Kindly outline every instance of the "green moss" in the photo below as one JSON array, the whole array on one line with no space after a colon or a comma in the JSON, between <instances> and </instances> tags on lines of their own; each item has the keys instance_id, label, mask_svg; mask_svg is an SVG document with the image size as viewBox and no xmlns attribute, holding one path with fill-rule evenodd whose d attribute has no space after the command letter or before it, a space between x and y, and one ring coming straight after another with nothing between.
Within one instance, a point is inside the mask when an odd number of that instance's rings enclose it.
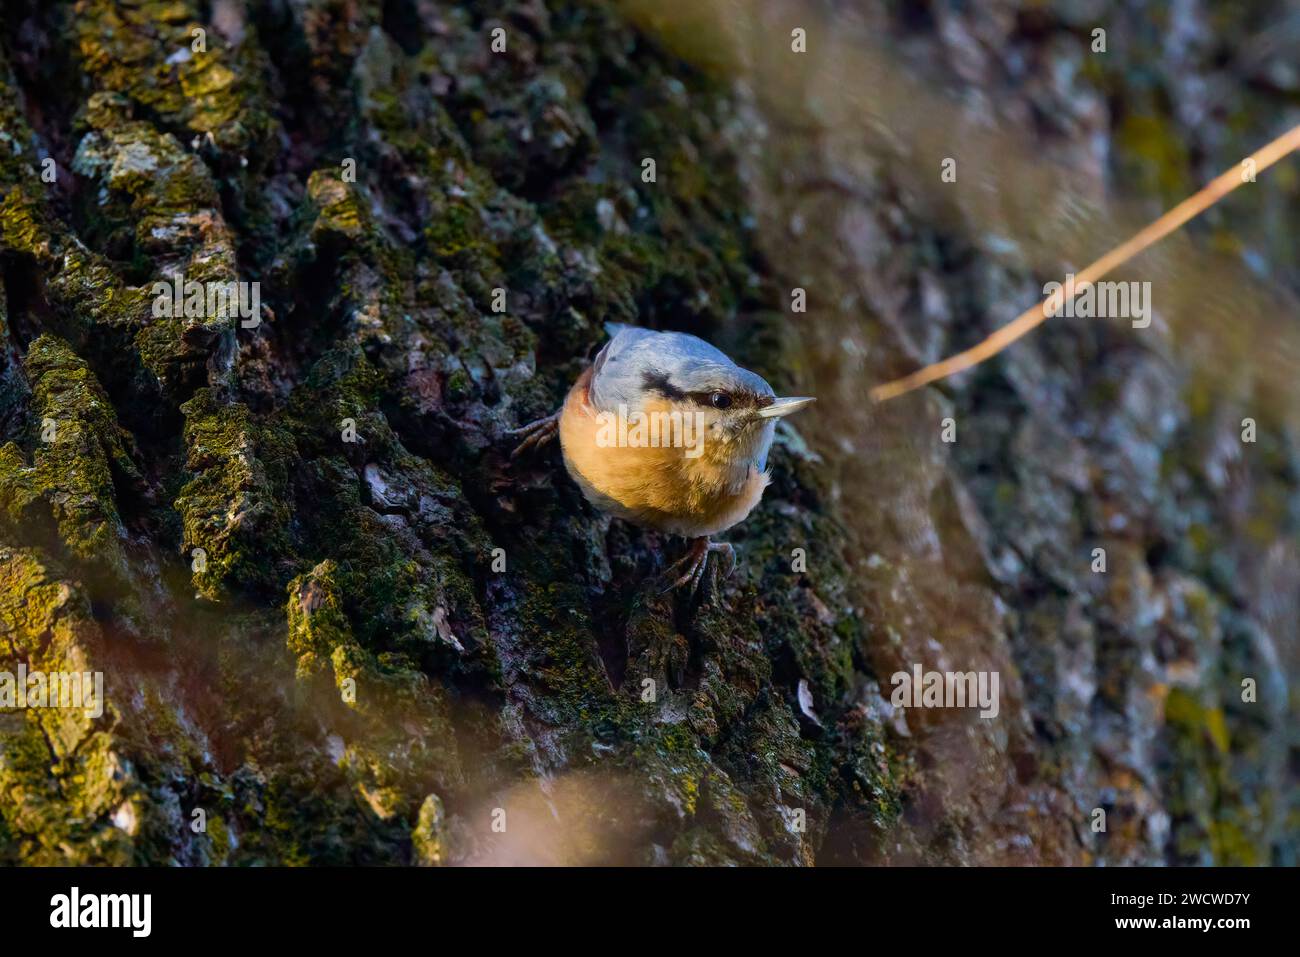
<instances>
[{"instance_id":1,"label":"green moss","mask_svg":"<svg viewBox=\"0 0 1300 957\"><path fill-rule=\"evenodd\" d=\"M90 0L80 5L74 23L81 65L99 89L122 95L168 124L207 136L220 148L243 152L262 142L270 127L261 90L256 84L259 66L250 43L231 49L219 32L200 16L201 7L183 0L156 0L129 5L102 0ZM201 49L196 42L198 29L203 31Z\"/></svg>"},{"instance_id":2,"label":"green moss","mask_svg":"<svg viewBox=\"0 0 1300 957\"><path fill-rule=\"evenodd\" d=\"M19 712L0 713L0 797L0 813L19 861L29 864L123 864L131 862L131 836L113 824L110 816L127 800L135 786L114 754L112 738L103 731L119 718L109 690L103 714L99 719L80 708L29 708ZM101 667L98 630L91 619L87 600L70 584L53 576L32 551L0 545L0 670L14 673L21 661L32 672L89 672Z\"/></svg>"},{"instance_id":3,"label":"green moss","mask_svg":"<svg viewBox=\"0 0 1300 957\"><path fill-rule=\"evenodd\" d=\"M118 426L112 404L90 369L63 340L47 335L33 339L23 363L32 387L32 462L29 467L19 449L12 442L0 451L0 503L14 531L41 520L33 509L45 509L52 518L60 540L73 557L83 562L99 564L123 581L128 575L124 544L127 536L117 509L117 482L127 485L142 478L134 462L132 436Z\"/></svg>"},{"instance_id":4,"label":"green moss","mask_svg":"<svg viewBox=\"0 0 1300 957\"><path fill-rule=\"evenodd\" d=\"M1167 723L1186 734L1201 734L1220 753L1227 753L1229 749L1229 738L1223 709L1202 706L1192 695L1180 689L1174 689L1165 700L1165 716Z\"/></svg>"},{"instance_id":5,"label":"green moss","mask_svg":"<svg viewBox=\"0 0 1300 957\"><path fill-rule=\"evenodd\" d=\"M1180 201L1191 191L1188 157L1182 140L1167 119L1157 114L1130 112L1124 118L1116 137L1122 151L1121 158L1127 164L1141 191L1161 196L1168 202Z\"/></svg>"},{"instance_id":6,"label":"green moss","mask_svg":"<svg viewBox=\"0 0 1300 957\"><path fill-rule=\"evenodd\" d=\"M346 183L337 171L315 170L308 180L308 194L318 210L318 217L312 232L316 239L331 233L348 240L358 239L366 232L370 223L358 189L355 184Z\"/></svg>"},{"instance_id":7,"label":"green moss","mask_svg":"<svg viewBox=\"0 0 1300 957\"><path fill-rule=\"evenodd\" d=\"M341 704L350 714L336 718L345 742L341 766L361 800L382 820L409 820L433 788L454 790L464 785L444 698L439 688L408 663L394 656L377 656L357 644L344 613L336 564L327 561L290 583L287 607L289 649L298 657L300 678L307 680L323 671L331 671Z\"/></svg>"},{"instance_id":8,"label":"green moss","mask_svg":"<svg viewBox=\"0 0 1300 957\"><path fill-rule=\"evenodd\" d=\"M49 262L53 254L50 224L46 219L34 186L18 186L8 191L0 202L0 236L5 246L42 262Z\"/></svg>"},{"instance_id":9,"label":"green moss","mask_svg":"<svg viewBox=\"0 0 1300 957\"><path fill-rule=\"evenodd\" d=\"M288 549L287 526L290 512L285 500L287 462L293 453L293 441L276 430L256 422L243 404L219 401L211 389L201 389L180 408L185 416L186 468L191 477L174 503L184 525L183 550L191 560L195 587L205 596L216 600L228 586L278 588L287 576L281 564Z\"/></svg>"},{"instance_id":10,"label":"green moss","mask_svg":"<svg viewBox=\"0 0 1300 957\"><path fill-rule=\"evenodd\" d=\"M339 596L336 580L337 567L333 561L326 561L314 568L310 574L297 577L290 583L287 610L289 629L288 647L298 660L300 673L308 675L319 672L333 664L336 652L355 645ZM356 669L352 668L342 677L353 677Z\"/></svg>"},{"instance_id":11,"label":"green moss","mask_svg":"<svg viewBox=\"0 0 1300 957\"><path fill-rule=\"evenodd\" d=\"M1168 805L1173 813L1175 840L1179 853L1192 861L1204 861L1207 852L1210 862L1220 865L1254 865L1266 861L1266 817L1254 804L1249 785L1236 777L1233 764L1241 759L1249 744L1246 739L1233 740L1223 709L1202 703L1192 693L1176 687L1165 700L1166 737L1172 763Z\"/></svg>"}]
</instances>

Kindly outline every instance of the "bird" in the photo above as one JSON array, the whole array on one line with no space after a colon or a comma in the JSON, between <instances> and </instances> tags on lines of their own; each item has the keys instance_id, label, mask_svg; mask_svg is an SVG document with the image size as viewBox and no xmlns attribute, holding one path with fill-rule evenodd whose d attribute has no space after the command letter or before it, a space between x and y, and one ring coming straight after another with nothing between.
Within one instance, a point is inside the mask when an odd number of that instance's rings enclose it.
<instances>
[{"instance_id":1,"label":"bird","mask_svg":"<svg viewBox=\"0 0 1300 957\"><path fill-rule=\"evenodd\" d=\"M692 595L699 589L712 555L726 562L724 578L734 571L736 560L734 546L712 538L743 521L758 504L771 478L766 464L778 419L814 403L815 397L779 397L761 376L738 365L720 350L694 335L608 322L609 340L575 381L558 411L508 432L520 438L511 459L541 447L558 436L566 471L596 510L643 528L688 539L686 554L666 570L664 593L689 583Z\"/></svg>"}]
</instances>

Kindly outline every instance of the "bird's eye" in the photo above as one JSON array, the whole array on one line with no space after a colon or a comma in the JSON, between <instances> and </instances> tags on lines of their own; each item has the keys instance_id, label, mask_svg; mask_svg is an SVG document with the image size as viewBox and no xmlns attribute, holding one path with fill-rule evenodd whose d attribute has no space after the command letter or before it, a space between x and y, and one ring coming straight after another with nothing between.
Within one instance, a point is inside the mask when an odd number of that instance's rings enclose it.
<instances>
[{"instance_id":1,"label":"bird's eye","mask_svg":"<svg viewBox=\"0 0 1300 957\"><path fill-rule=\"evenodd\" d=\"M729 408L732 404L732 397L724 392L713 392L709 398L710 403L714 408L721 409Z\"/></svg>"}]
</instances>

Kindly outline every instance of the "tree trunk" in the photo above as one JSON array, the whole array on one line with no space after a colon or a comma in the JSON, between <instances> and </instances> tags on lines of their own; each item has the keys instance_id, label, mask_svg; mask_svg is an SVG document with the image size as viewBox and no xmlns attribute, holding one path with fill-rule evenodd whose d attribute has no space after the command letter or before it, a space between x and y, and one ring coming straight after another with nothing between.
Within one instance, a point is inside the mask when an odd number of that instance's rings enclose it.
<instances>
[{"instance_id":1,"label":"tree trunk","mask_svg":"<svg viewBox=\"0 0 1300 957\"><path fill-rule=\"evenodd\" d=\"M1007 319L1038 296L1037 251L988 252L992 212L939 199L939 164L867 128L864 166L826 137L865 125L851 95L881 96L886 76L830 87L791 50L783 13L805 16L820 65L834 33L796 4L743 5L327 0L9 3L0 60L0 671L103 673L105 709L0 708L0 862L152 864L605 863L1262 863L1295 859L1294 713L1285 688L1297 676L1297 447L1282 415L1201 389L1194 361L1102 322L1062 323L988 371L872 411L864 389ZM818 394L820 404L779 431L765 501L732 535L740 568L701 600L658 592L656 579L685 546L598 515L566 476L555 448L512 461L510 429L554 410L603 337L607 320L693 332L791 394ZM999 714L894 707L894 675L914 668L998 674ZM938 50L938 29L882 8L866 24ZM1086 43L1084 27L1054 19L1025 44ZM1223 450L1246 413L1260 420L1260 443ZM224 315L206 296L219 285L247 309ZM1058 134L1076 144L1097 133L1085 115ZM1213 154L1226 167L1251 144L1227 140ZM1273 238L1262 255L1286 263L1285 240ZM897 88L888 125L906 129ZM1158 76L1189 68L1167 54Z\"/></svg>"}]
</instances>

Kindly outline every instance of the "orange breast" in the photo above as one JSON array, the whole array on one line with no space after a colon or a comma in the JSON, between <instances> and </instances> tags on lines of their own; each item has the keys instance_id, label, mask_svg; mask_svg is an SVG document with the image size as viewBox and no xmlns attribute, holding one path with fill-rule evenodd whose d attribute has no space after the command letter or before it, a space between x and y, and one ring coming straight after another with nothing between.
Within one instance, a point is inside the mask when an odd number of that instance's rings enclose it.
<instances>
[{"instance_id":1,"label":"orange breast","mask_svg":"<svg viewBox=\"0 0 1300 957\"><path fill-rule=\"evenodd\" d=\"M601 418L589 400L590 368L581 375L567 396L560 420L560 437L566 469L596 508L615 516L658 531L690 537L716 534L744 519L758 503L769 480L767 473L729 463L722 449L710 448L707 437L702 437L705 453L692 458L683 444L661 441L660 446L632 447L618 444L619 429L616 417ZM644 408L645 414L670 413L675 409L665 400L657 400ZM690 441L691 432L676 434Z\"/></svg>"}]
</instances>

